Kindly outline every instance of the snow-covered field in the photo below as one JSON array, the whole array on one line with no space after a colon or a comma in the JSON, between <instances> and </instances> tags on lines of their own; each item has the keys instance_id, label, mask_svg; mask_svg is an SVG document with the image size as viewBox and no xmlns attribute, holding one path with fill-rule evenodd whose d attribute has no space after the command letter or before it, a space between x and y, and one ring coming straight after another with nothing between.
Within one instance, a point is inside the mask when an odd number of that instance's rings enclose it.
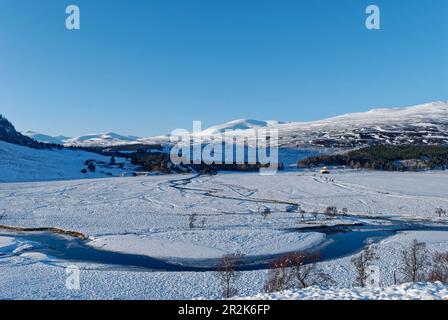
<instances>
[{"instance_id":1,"label":"snow-covered field","mask_svg":"<svg viewBox=\"0 0 448 320\"><path fill-rule=\"evenodd\" d=\"M164 239L172 231L185 231L184 238L192 237L188 228L188 214L197 213L197 226L205 218L203 230L237 230L240 235L242 230L276 229L299 226L299 215L295 212L287 213L286 209L290 203L300 203L307 212L318 210L322 213L327 206L347 207L350 213L386 216L430 217L435 219L434 208L448 206L448 184L444 183L448 176L448 172L416 173L402 173L341 171L327 177L322 177L312 172L292 172L280 173L274 176L262 176L255 173L231 173L214 176L203 176L192 180L185 190L173 187L171 181L181 181L193 175L178 175L42 182L0 184L0 212L7 212L7 223L14 226L29 227L56 226L65 229L80 231L96 238L107 235L163 233ZM266 219L259 214L259 208L269 207L272 213L270 218ZM200 234L201 228L191 231Z\"/></svg>"},{"instance_id":2,"label":"snow-covered field","mask_svg":"<svg viewBox=\"0 0 448 320\"><path fill-rule=\"evenodd\" d=\"M261 294L245 299L264 300L443 300L448 300L448 287L439 282L437 283L410 283L382 288L328 289L324 289L316 287L312 287L300 290L292 290L279 293L267 294Z\"/></svg>"},{"instance_id":3,"label":"snow-covered field","mask_svg":"<svg viewBox=\"0 0 448 320\"><path fill-rule=\"evenodd\" d=\"M323 212L328 205L347 209L351 215L376 215L380 217L437 219L433 211L438 207L448 207L447 172L407 173L368 172L347 170L323 177L311 171L290 171L271 176L263 176L253 173L228 173L215 176L171 175L163 176L106 178L99 179L8 183L0 183L0 225L20 227L53 227L85 233L89 238L87 243L91 248L143 255L164 259L201 259L216 258L227 252L240 252L248 256L270 255L302 250L315 246L325 241L325 235L317 231L297 232L290 229L318 224L353 223L362 219L350 216L330 221L320 215L316 222L311 214L306 213L304 223L297 212L286 212L289 205L296 203L308 212L316 211ZM63 261L39 253L40 244L25 240L18 235L0 231L0 298L19 299L23 298L40 299L74 298L87 299L167 299L220 298L220 286L214 272L189 272L147 271L88 263ZM377 245L380 258L381 286L392 285L392 274L398 267L398 257L402 249L415 238L426 241L430 249L442 251L448 249L448 232L417 231L401 233L383 240ZM396 293L401 288L391 288L385 293L374 294L370 291L347 291L329 292L311 289L306 292L285 293L284 298L373 297L398 297ZM321 267L335 279L339 288L350 288L355 276L348 256L337 259L320 263ZM240 296L255 296L262 291L267 270L242 271L237 284ZM75 264L80 267L81 290L70 290L66 288L67 273L64 267ZM421 297L446 297L446 290L438 285L429 286L424 290L421 285L414 290L421 290ZM189 215L197 214L193 228L189 228ZM269 207L271 214L265 218L258 212Z\"/></svg>"},{"instance_id":4,"label":"snow-covered field","mask_svg":"<svg viewBox=\"0 0 448 320\"><path fill-rule=\"evenodd\" d=\"M0 141L0 182L14 182L75 179L92 178L96 178L129 174L132 172L132 167L127 162L123 169L107 166L110 161L110 157L103 156L93 153L66 149L62 150L38 150L25 147ZM85 168L85 160L93 160L97 163L104 162L104 165L98 165L95 172L82 173L81 170Z\"/></svg>"}]
</instances>

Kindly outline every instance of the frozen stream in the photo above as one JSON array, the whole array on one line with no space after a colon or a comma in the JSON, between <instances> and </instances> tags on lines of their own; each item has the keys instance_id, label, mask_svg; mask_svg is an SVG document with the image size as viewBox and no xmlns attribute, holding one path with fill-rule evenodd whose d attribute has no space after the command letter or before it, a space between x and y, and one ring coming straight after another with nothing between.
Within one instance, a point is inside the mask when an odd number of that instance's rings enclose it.
<instances>
[{"instance_id":1,"label":"frozen stream","mask_svg":"<svg viewBox=\"0 0 448 320\"><path fill-rule=\"evenodd\" d=\"M46 232L20 233L1 232L0 236L13 237L32 244L27 252L46 254L53 261L72 263L85 263L106 265L108 270L113 269L141 271L182 271L193 272L212 271L216 269L217 259L180 259L175 258L164 260L143 255L132 254L102 250L88 245L88 241ZM401 231L415 231L419 230L434 231L448 231L448 226L428 226L416 223L397 223L390 225L367 225L348 227L332 227L313 229L314 232L321 232L326 234L326 241L306 252L319 254L322 261L334 259L353 254L361 250L366 240L380 241ZM268 268L270 261L286 253L274 255L252 256L245 256L237 269L246 271L264 269ZM310 230L299 230L291 229L284 232L309 232Z\"/></svg>"}]
</instances>

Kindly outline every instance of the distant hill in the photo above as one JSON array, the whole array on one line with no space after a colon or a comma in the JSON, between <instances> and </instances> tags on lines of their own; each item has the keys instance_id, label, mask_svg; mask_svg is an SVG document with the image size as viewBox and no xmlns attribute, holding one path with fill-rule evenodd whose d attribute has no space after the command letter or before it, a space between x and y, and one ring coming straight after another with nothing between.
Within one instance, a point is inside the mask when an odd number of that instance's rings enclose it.
<instances>
[{"instance_id":1,"label":"distant hill","mask_svg":"<svg viewBox=\"0 0 448 320\"><path fill-rule=\"evenodd\" d=\"M279 147L304 148L350 149L376 145L441 145L448 144L448 101L438 101L429 103L407 107L373 109L367 112L350 113L322 120L307 122L286 122L249 120L243 119L212 127L202 131L202 136L218 134L226 130L234 130L235 135L245 135L247 129L261 128L278 129Z\"/></svg>"},{"instance_id":2,"label":"distant hill","mask_svg":"<svg viewBox=\"0 0 448 320\"><path fill-rule=\"evenodd\" d=\"M133 136L128 136L117 134L118 133L108 132L110 133L90 134L86 135L72 138L64 139L64 145L69 146L81 146L85 147L94 146L108 146L128 144L139 143L139 137Z\"/></svg>"},{"instance_id":3,"label":"distant hill","mask_svg":"<svg viewBox=\"0 0 448 320\"><path fill-rule=\"evenodd\" d=\"M438 101L429 103L408 107L373 109L367 112L351 113L317 121L305 122L282 122L271 120L240 119L204 129L197 137L201 136L203 141L207 141L209 137L221 134L226 131L233 131L234 135L247 136L249 129L277 129L279 134L279 147L307 149L351 149L375 145L439 145L448 144L448 101ZM62 137L62 142L65 146L78 146L89 147L134 144L167 144L171 141L169 135L142 138L111 133L92 134L71 138ZM46 142L58 142L61 138L35 134L30 136L39 141Z\"/></svg>"},{"instance_id":4,"label":"distant hill","mask_svg":"<svg viewBox=\"0 0 448 320\"><path fill-rule=\"evenodd\" d=\"M63 145L67 147L104 147L125 145L136 144L142 144L141 138L134 136L126 136L111 132L107 133L91 134L84 135L76 137L70 137L62 135L57 136L53 136L32 131L27 131L23 133L23 134L39 142L46 143L50 143L59 144Z\"/></svg>"},{"instance_id":5,"label":"distant hill","mask_svg":"<svg viewBox=\"0 0 448 320\"><path fill-rule=\"evenodd\" d=\"M23 146L29 147L37 149L59 148L62 146L55 144L46 144L35 140L16 131L15 127L7 120L4 116L0 115L0 140L6 142L18 145Z\"/></svg>"},{"instance_id":6,"label":"distant hill","mask_svg":"<svg viewBox=\"0 0 448 320\"><path fill-rule=\"evenodd\" d=\"M67 139L71 139L68 137L60 135L58 136L53 136L42 134L32 131L27 131L22 134L33 139L39 142L46 143L55 144L59 144L63 145Z\"/></svg>"}]
</instances>

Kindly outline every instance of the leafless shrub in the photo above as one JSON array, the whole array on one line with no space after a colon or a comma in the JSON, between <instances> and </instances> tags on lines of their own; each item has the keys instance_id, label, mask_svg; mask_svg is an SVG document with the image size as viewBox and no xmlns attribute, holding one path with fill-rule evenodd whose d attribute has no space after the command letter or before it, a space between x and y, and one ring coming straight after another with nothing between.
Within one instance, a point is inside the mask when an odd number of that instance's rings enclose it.
<instances>
[{"instance_id":1,"label":"leafless shrub","mask_svg":"<svg viewBox=\"0 0 448 320\"><path fill-rule=\"evenodd\" d=\"M87 166L88 171L93 172L97 171L96 170L96 167L94 163L93 162L89 162Z\"/></svg>"},{"instance_id":2,"label":"leafless shrub","mask_svg":"<svg viewBox=\"0 0 448 320\"><path fill-rule=\"evenodd\" d=\"M301 216L301 221L304 222L305 222L305 214L306 214L305 210L301 209L300 208L299 213Z\"/></svg>"},{"instance_id":3,"label":"leafless shrub","mask_svg":"<svg viewBox=\"0 0 448 320\"><path fill-rule=\"evenodd\" d=\"M420 242L415 239L409 247L402 251L402 266L400 270L402 274L402 280L405 282L418 282L427 280L427 275L426 271L428 266L430 262L429 257L429 251L428 251L425 243Z\"/></svg>"},{"instance_id":4,"label":"leafless shrub","mask_svg":"<svg viewBox=\"0 0 448 320\"><path fill-rule=\"evenodd\" d=\"M236 272L236 267L241 259L243 254L237 253L233 253L231 254L227 254L222 257L219 262L217 268L217 276L220 280L222 285L222 298L231 298L237 294L237 290L235 287L235 283L237 279L238 275L237 270Z\"/></svg>"},{"instance_id":5,"label":"leafless shrub","mask_svg":"<svg viewBox=\"0 0 448 320\"><path fill-rule=\"evenodd\" d=\"M448 252L442 253L436 252L433 256L433 266L429 276L428 281L433 282L439 281L445 284L448 284Z\"/></svg>"},{"instance_id":6,"label":"leafless shrub","mask_svg":"<svg viewBox=\"0 0 448 320\"><path fill-rule=\"evenodd\" d=\"M189 227L190 229L194 229L195 227L194 223L197 221L197 214L195 213L191 213L193 214L190 214L188 219L189 221Z\"/></svg>"},{"instance_id":7,"label":"leafless shrub","mask_svg":"<svg viewBox=\"0 0 448 320\"><path fill-rule=\"evenodd\" d=\"M310 278L313 272L315 271L316 267L314 263L306 264L308 258L305 254L296 253L289 256L291 267L291 271L300 288L305 288L309 286L311 281ZM308 257L313 260L313 262L317 261L317 257Z\"/></svg>"},{"instance_id":8,"label":"leafless shrub","mask_svg":"<svg viewBox=\"0 0 448 320\"><path fill-rule=\"evenodd\" d=\"M266 283L264 288L265 292L276 292L285 290L292 287L292 275L290 271L290 260L286 255L285 257L281 257L277 259L271 263L271 267L267 275Z\"/></svg>"},{"instance_id":9,"label":"leafless shrub","mask_svg":"<svg viewBox=\"0 0 448 320\"><path fill-rule=\"evenodd\" d=\"M300 253L294 253L289 256L291 267L292 276L295 281L295 286L299 288L305 288L316 285L323 286L327 286L333 283L333 281L330 276L317 267L316 263L320 260L318 255L311 255Z\"/></svg>"},{"instance_id":10,"label":"leafless shrub","mask_svg":"<svg viewBox=\"0 0 448 320\"><path fill-rule=\"evenodd\" d=\"M361 287L366 287L369 274L368 272L369 268L378 258L375 251L373 246L371 243L367 243L364 247L361 253L357 256L351 259L351 261L355 268L357 276L355 281L354 286Z\"/></svg>"},{"instance_id":11,"label":"leafless shrub","mask_svg":"<svg viewBox=\"0 0 448 320\"><path fill-rule=\"evenodd\" d=\"M335 218L337 216L338 212L337 208L334 206L330 206L326 208L325 213L328 218Z\"/></svg>"},{"instance_id":12,"label":"leafless shrub","mask_svg":"<svg viewBox=\"0 0 448 320\"><path fill-rule=\"evenodd\" d=\"M265 219L270 216L271 212L270 208L266 207L260 207L259 210L259 212L264 219L265 217Z\"/></svg>"},{"instance_id":13,"label":"leafless shrub","mask_svg":"<svg viewBox=\"0 0 448 320\"><path fill-rule=\"evenodd\" d=\"M265 289L266 292L274 292L281 291L295 287L300 288L306 288L314 285L327 286L334 282L333 281L330 276L325 273L317 267L316 263L320 258L316 255L310 255L302 253L293 253L275 260L271 265L271 268L268 274Z\"/></svg>"},{"instance_id":14,"label":"leafless shrub","mask_svg":"<svg viewBox=\"0 0 448 320\"><path fill-rule=\"evenodd\" d=\"M343 216L344 214L344 216L348 215L348 208L343 208L341 212Z\"/></svg>"},{"instance_id":15,"label":"leafless shrub","mask_svg":"<svg viewBox=\"0 0 448 320\"><path fill-rule=\"evenodd\" d=\"M7 215L3 210L1 213L0 211L0 221L6 219Z\"/></svg>"},{"instance_id":16,"label":"leafless shrub","mask_svg":"<svg viewBox=\"0 0 448 320\"><path fill-rule=\"evenodd\" d=\"M440 218L442 218L444 215L446 218L447 214L446 210L442 209L444 208L437 208L435 211L436 215Z\"/></svg>"},{"instance_id":17,"label":"leafless shrub","mask_svg":"<svg viewBox=\"0 0 448 320\"><path fill-rule=\"evenodd\" d=\"M203 218L200 223L201 230L202 229L204 229L206 224L207 220L206 218Z\"/></svg>"},{"instance_id":18,"label":"leafless shrub","mask_svg":"<svg viewBox=\"0 0 448 320\"><path fill-rule=\"evenodd\" d=\"M314 218L314 220L317 220L318 218L319 213L318 210L314 210L312 213L312 215Z\"/></svg>"}]
</instances>

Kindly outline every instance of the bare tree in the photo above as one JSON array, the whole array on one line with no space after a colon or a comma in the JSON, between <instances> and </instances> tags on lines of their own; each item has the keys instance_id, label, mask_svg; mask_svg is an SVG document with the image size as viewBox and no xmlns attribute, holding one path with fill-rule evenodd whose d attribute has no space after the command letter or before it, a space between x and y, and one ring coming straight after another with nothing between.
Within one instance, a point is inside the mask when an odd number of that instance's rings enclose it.
<instances>
[{"instance_id":1,"label":"bare tree","mask_svg":"<svg viewBox=\"0 0 448 320\"><path fill-rule=\"evenodd\" d=\"M293 253L288 256L290 261L292 276L295 281L298 288L306 288L315 285L326 286L332 283L333 281L330 276L325 273L317 267L316 263L319 259L319 255L311 255L300 253Z\"/></svg>"},{"instance_id":2,"label":"bare tree","mask_svg":"<svg viewBox=\"0 0 448 320\"><path fill-rule=\"evenodd\" d=\"M442 208L437 208L435 211L436 215L440 218L442 218L442 216L447 216L447 214L446 210L445 210Z\"/></svg>"},{"instance_id":3,"label":"bare tree","mask_svg":"<svg viewBox=\"0 0 448 320\"><path fill-rule=\"evenodd\" d=\"M344 216L348 215L348 208L343 208L341 212L343 216L344 214Z\"/></svg>"},{"instance_id":4,"label":"bare tree","mask_svg":"<svg viewBox=\"0 0 448 320\"><path fill-rule=\"evenodd\" d=\"M415 239L409 247L402 251L402 266L400 270L402 274L404 282L418 282L423 281L427 279L426 270L430 262L428 258L429 254L425 243L420 242Z\"/></svg>"},{"instance_id":5,"label":"bare tree","mask_svg":"<svg viewBox=\"0 0 448 320\"><path fill-rule=\"evenodd\" d=\"M193 213L189 215L189 228L191 229L195 228L195 225L194 224L197 220L197 214L195 213Z\"/></svg>"},{"instance_id":6,"label":"bare tree","mask_svg":"<svg viewBox=\"0 0 448 320\"><path fill-rule=\"evenodd\" d=\"M218 264L217 271L217 275L221 282L223 288L222 295L223 298L231 298L237 294L237 289L235 288L235 284L238 274L236 270L236 266L237 266L243 255L239 253L234 253L230 254L223 255Z\"/></svg>"},{"instance_id":7,"label":"bare tree","mask_svg":"<svg viewBox=\"0 0 448 320\"><path fill-rule=\"evenodd\" d=\"M316 263L320 258L316 255L310 255L303 253L292 253L274 261L269 272L265 286L265 292L273 292L282 291L293 287L304 288L315 285L325 286L330 285L333 281L330 276L325 273L317 267Z\"/></svg>"},{"instance_id":8,"label":"bare tree","mask_svg":"<svg viewBox=\"0 0 448 320\"><path fill-rule=\"evenodd\" d=\"M281 257L277 259L271 263L271 267L267 275L266 283L264 288L265 292L276 292L285 290L292 287L292 276L290 270L290 263L289 258L285 256L286 257Z\"/></svg>"},{"instance_id":9,"label":"bare tree","mask_svg":"<svg viewBox=\"0 0 448 320\"><path fill-rule=\"evenodd\" d=\"M370 266L375 262L378 258L375 251L373 246L371 243L367 243L364 247L361 253L357 256L351 259L352 264L355 266L357 276L355 281L354 286L362 287L366 286L369 275L368 271Z\"/></svg>"},{"instance_id":10,"label":"bare tree","mask_svg":"<svg viewBox=\"0 0 448 320\"><path fill-rule=\"evenodd\" d=\"M207 220L206 218L203 218L200 223L201 230L202 229L204 229L206 224Z\"/></svg>"},{"instance_id":11,"label":"bare tree","mask_svg":"<svg viewBox=\"0 0 448 320\"><path fill-rule=\"evenodd\" d=\"M431 282L441 281L444 284L448 284L448 252L442 253L436 252L433 257L433 267L428 279Z\"/></svg>"}]
</instances>

